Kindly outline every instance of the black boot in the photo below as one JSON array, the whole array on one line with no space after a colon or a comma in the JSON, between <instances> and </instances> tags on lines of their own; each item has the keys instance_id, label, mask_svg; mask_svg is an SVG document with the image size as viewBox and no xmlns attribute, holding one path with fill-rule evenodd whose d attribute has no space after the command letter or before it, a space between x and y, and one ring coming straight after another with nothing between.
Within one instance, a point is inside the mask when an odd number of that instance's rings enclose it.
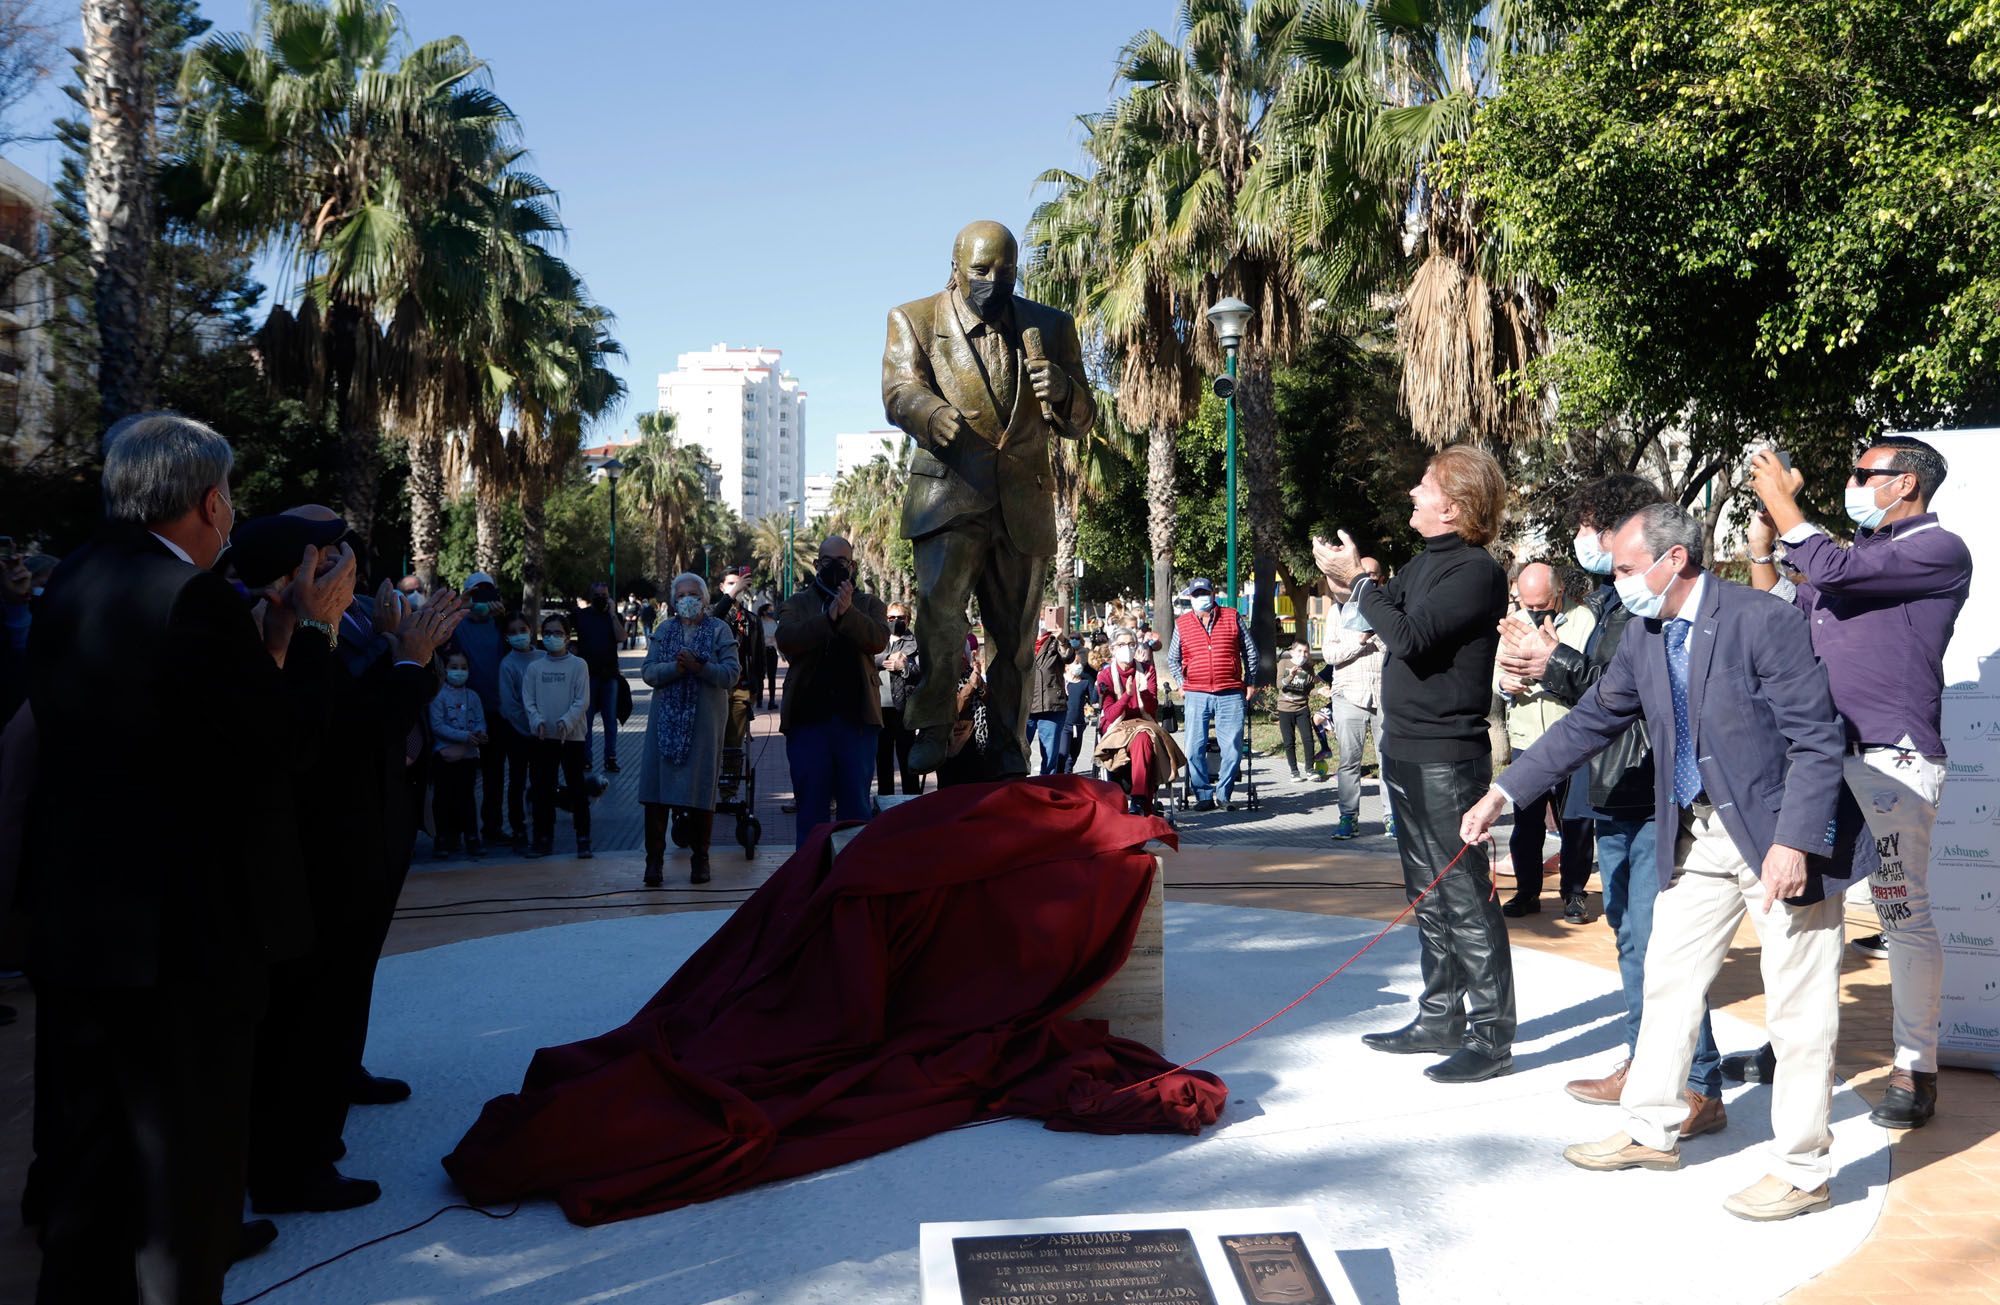
<instances>
[{"instance_id":1,"label":"black boot","mask_svg":"<svg viewBox=\"0 0 2000 1305\"><path fill-rule=\"evenodd\" d=\"M684 817L692 855L690 882L694 884L705 884L710 882L710 844L714 820L714 811L690 811Z\"/></svg>"},{"instance_id":2,"label":"black boot","mask_svg":"<svg viewBox=\"0 0 2000 1305\"><path fill-rule=\"evenodd\" d=\"M1511 1054L1506 1052L1493 1055L1465 1046L1440 1063L1426 1067L1424 1071L1426 1077L1440 1083L1473 1083L1510 1072L1512 1068Z\"/></svg>"},{"instance_id":3,"label":"black boot","mask_svg":"<svg viewBox=\"0 0 2000 1305\"><path fill-rule=\"evenodd\" d=\"M371 1180L347 1178L328 1164L316 1169L275 1179L252 1182L250 1191L252 1209L259 1214L329 1212L356 1208L379 1199L381 1192L379 1185Z\"/></svg>"},{"instance_id":4,"label":"black boot","mask_svg":"<svg viewBox=\"0 0 2000 1305\"><path fill-rule=\"evenodd\" d=\"M1770 1084L1775 1081L1776 1059L1773 1047L1767 1042L1755 1052L1731 1054L1722 1058L1720 1064L1721 1075L1726 1081L1756 1084Z\"/></svg>"},{"instance_id":5,"label":"black boot","mask_svg":"<svg viewBox=\"0 0 2000 1305\"><path fill-rule=\"evenodd\" d=\"M1937 1090L1937 1074L1933 1072L1898 1071L1893 1073L1881 1104L1870 1114L1871 1121L1881 1127L1906 1130L1921 1127L1931 1119L1935 1113Z\"/></svg>"},{"instance_id":6,"label":"black boot","mask_svg":"<svg viewBox=\"0 0 2000 1305\"><path fill-rule=\"evenodd\" d=\"M1448 1055L1459 1050L1463 1034L1440 1032L1428 1029L1420 1022L1413 1022L1397 1030L1365 1034L1362 1041L1372 1049L1395 1054L1429 1054Z\"/></svg>"},{"instance_id":7,"label":"black boot","mask_svg":"<svg viewBox=\"0 0 2000 1305\"><path fill-rule=\"evenodd\" d=\"M645 803L643 807L643 833L645 856L645 871L644 882L646 887L659 887L663 885L663 870L670 808L654 803Z\"/></svg>"}]
</instances>

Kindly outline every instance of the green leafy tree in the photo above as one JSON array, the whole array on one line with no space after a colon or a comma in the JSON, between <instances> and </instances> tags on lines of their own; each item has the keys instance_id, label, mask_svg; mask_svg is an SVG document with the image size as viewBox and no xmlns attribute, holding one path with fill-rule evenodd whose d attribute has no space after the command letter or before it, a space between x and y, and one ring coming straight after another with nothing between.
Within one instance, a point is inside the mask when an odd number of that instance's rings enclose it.
<instances>
[{"instance_id":1,"label":"green leafy tree","mask_svg":"<svg viewBox=\"0 0 2000 1305\"><path fill-rule=\"evenodd\" d=\"M1542 279L1563 289L1554 321L1561 343L1538 372L1561 395L1554 456L1572 467L1608 463L1659 472L1681 502L1705 504L1712 530L1723 515L1746 444L1773 440L1790 450L1816 491L1830 495L1857 440L1881 428L1980 423L2000 417L1993 348L2000 325L2000 214L1989 199L2000 184L2000 145L1990 119L1996 74L1994 8L1984 0L1804 0L1778 8L1748 0L1634 0L1579 10L1577 30L1554 52L1516 64L1506 92L1484 109L1464 162L1469 185L1518 238Z\"/></svg>"}]
</instances>

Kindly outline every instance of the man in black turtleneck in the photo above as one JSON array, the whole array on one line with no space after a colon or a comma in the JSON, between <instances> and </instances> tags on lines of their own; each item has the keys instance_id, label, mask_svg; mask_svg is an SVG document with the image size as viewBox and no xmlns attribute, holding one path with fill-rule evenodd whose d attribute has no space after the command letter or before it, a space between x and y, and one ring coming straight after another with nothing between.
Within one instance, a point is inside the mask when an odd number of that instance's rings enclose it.
<instances>
[{"instance_id":1,"label":"man in black turtleneck","mask_svg":"<svg viewBox=\"0 0 2000 1305\"><path fill-rule=\"evenodd\" d=\"M1315 540L1315 561L1338 588L1354 587L1355 600L1387 653L1382 672L1382 777L1396 813L1398 846L1412 900L1457 856L1457 863L1416 905L1424 985L1417 1019L1402 1029L1364 1037L1378 1051L1447 1055L1425 1075L1439 1082L1474 1082L1509 1071L1516 1020L1511 964L1503 917L1491 894L1490 869L1483 847L1459 853L1458 818L1484 794L1492 776L1487 721L1500 618L1506 613L1507 576L1484 547L1497 535L1507 495L1503 474L1492 456L1469 446L1452 446L1434 456L1412 495L1411 527L1424 537L1425 549L1384 586L1360 577L1359 551L1343 531L1339 546Z\"/></svg>"}]
</instances>

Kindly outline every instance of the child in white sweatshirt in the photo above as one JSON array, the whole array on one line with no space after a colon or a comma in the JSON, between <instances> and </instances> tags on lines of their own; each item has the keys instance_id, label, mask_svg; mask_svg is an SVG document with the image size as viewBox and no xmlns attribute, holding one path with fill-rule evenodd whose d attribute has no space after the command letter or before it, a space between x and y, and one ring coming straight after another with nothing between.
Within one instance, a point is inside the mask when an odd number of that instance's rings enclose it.
<instances>
[{"instance_id":1,"label":"child in white sweatshirt","mask_svg":"<svg viewBox=\"0 0 2000 1305\"><path fill-rule=\"evenodd\" d=\"M589 672L583 660L570 651L570 626L565 614L548 615L541 627L545 656L531 664L522 675L523 704L532 736L531 784L535 842L530 857L552 855L558 767L568 794L579 859L591 859L589 795L584 783L589 754L585 740L585 722L589 696Z\"/></svg>"}]
</instances>

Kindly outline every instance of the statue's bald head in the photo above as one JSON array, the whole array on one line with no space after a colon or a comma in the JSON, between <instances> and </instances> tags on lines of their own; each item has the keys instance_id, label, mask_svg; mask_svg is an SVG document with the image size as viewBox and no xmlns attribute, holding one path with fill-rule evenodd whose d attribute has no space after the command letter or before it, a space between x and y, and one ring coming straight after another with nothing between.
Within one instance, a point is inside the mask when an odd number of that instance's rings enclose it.
<instances>
[{"instance_id":1,"label":"statue's bald head","mask_svg":"<svg viewBox=\"0 0 2000 1305\"><path fill-rule=\"evenodd\" d=\"M1019 245L1012 232L998 222L983 220L969 224L959 232L954 242L952 285L965 293L977 312L985 301L993 304L993 313L981 312L982 316L993 316L1011 299L1018 272ZM978 282L993 282L990 296L975 296L973 292Z\"/></svg>"},{"instance_id":2,"label":"statue's bald head","mask_svg":"<svg viewBox=\"0 0 2000 1305\"><path fill-rule=\"evenodd\" d=\"M286 510L282 515L317 522L322 522L342 519L339 514L330 508L319 504L304 504Z\"/></svg>"}]
</instances>

